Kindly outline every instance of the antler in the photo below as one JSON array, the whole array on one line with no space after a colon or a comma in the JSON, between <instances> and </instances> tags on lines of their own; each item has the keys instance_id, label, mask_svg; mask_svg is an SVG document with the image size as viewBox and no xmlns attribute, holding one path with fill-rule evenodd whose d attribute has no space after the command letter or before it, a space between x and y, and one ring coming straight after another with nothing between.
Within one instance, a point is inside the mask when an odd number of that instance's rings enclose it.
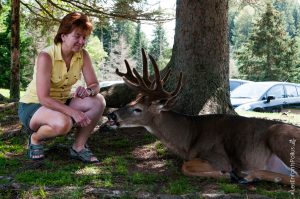
<instances>
[{"instance_id":1,"label":"antler","mask_svg":"<svg viewBox=\"0 0 300 199\"><path fill-rule=\"evenodd\" d=\"M127 61L125 60L126 67L127 71L126 73L121 73L117 68L116 72L119 76L123 77L124 80L127 85L132 88L138 91L145 96L147 96L151 99L149 100L152 101L160 99L165 99L170 100L175 98L178 94L182 87L182 72L180 72L180 74L177 85L176 89L172 92L167 92L169 91L164 90L163 86L165 82L166 82L170 75L171 70L168 70L168 71L165 76L161 79L160 73L156 62L153 57L149 55L150 60L153 66L155 77L153 81L150 81L148 71L148 66L146 54L143 48L142 50L143 66L143 77L139 74L135 68L131 69Z\"/></svg>"},{"instance_id":2,"label":"antler","mask_svg":"<svg viewBox=\"0 0 300 199\"><path fill-rule=\"evenodd\" d=\"M124 73L120 72L117 68L116 71L116 73L124 79L126 83L126 80L130 80L128 81L135 84L137 84L139 83L137 78L133 75L132 71L127 60L125 60L125 63L127 71L128 72ZM143 67L143 78L142 78L144 83L149 87L152 83L149 79L148 70L148 65L145 51L142 49ZM133 73L135 70L136 69L133 69ZM131 84L130 85L131 87Z\"/></svg>"}]
</instances>

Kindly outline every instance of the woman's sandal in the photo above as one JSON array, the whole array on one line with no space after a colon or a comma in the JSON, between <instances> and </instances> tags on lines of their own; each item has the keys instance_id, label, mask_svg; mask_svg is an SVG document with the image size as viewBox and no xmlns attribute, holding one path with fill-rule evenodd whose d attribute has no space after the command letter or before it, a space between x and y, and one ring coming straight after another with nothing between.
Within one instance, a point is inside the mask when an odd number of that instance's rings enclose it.
<instances>
[{"instance_id":1,"label":"woman's sandal","mask_svg":"<svg viewBox=\"0 0 300 199\"><path fill-rule=\"evenodd\" d=\"M42 145L36 145L31 143L31 139L32 133L29 137L28 150L28 157L33 160L40 160L44 159L44 149Z\"/></svg>"},{"instance_id":2,"label":"woman's sandal","mask_svg":"<svg viewBox=\"0 0 300 199\"><path fill-rule=\"evenodd\" d=\"M85 163L99 163L99 160L91 160L93 156L94 157L96 156L91 152L89 148L87 148L87 147L78 152L76 151L71 147L70 150L70 157L74 159L80 160Z\"/></svg>"}]
</instances>

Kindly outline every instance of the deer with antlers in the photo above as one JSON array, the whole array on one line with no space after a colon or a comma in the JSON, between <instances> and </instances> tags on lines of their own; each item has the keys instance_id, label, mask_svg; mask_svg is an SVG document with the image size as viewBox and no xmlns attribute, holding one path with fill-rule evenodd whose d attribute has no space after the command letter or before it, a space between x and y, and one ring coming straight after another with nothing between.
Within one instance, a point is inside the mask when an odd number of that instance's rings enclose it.
<instances>
[{"instance_id":1,"label":"deer with antlers","mask_svg":"<svg viewBox=\"0 0 300 199\"><path fill-rule=\"evenodd\" d=\"M241 183L247 183L256 180L262 180L280 183L289 185L292 183L299 187L300 179L298 175L300 171L300 128L295 126L275 121L253 118L248 118L236 115L220 114L199 115L195 116L184 115L170 110L175 103L176 98L182 87L182 72L180 75L176 89L172 92L167 91L162 87L170 75L170 71L161 79L157 64L151 55L148 55L153 65L155 76L154 80L150 80L148 73L148 67L147 58L144 50L142 50L143 62L143 77L135 69L131 69L127 61L125 61L127 72L122 74L117 68L116 73L123 78L125 82L129 87L138 91L136 99L124 107L117 110L109 114L109 119L119 127L136 127L141 126L154 135L168 148L173 152L185 160L182 169L183 173L190 176L201 176L219 178L229 178L234 179Z\"/></svg>"}]
</instances>

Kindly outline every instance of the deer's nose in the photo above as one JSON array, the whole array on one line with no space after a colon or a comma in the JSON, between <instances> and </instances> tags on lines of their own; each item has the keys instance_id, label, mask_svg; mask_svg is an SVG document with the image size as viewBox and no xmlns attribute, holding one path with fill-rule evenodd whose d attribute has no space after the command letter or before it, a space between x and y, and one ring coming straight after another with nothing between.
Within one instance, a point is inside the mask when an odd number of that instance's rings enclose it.
<instances>
[{"instance_id":1,"label":"deer's nose","mask_svg":"<svg viewBox=\"0 0 300 199\"><path fill-rule=\"evenodd\" d=\"M109 120L113 120L113 121L117 120L117 117L115 113L113 111L111 114L110 112L107 116Z\"/></svg>"}]
</instances>

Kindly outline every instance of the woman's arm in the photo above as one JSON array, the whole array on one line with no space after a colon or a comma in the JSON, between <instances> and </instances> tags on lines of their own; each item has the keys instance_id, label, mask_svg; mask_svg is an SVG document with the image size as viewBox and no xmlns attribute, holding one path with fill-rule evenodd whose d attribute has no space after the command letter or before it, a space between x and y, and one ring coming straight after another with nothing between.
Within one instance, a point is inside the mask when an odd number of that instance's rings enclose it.
<instances>
[{"instance_id":1,"label":"woman's arm","mask_svg":"<svg viewBox=\"0 0 300 199\"><path fill-rule=\"evenodd\" d=\"M100 91L100 86L98 80L96 76L96 74L92 66L92 63L88 53L86 50L83 50L83 64L84 62L83 70L83 74L85 81L87 85L87 88L91 89L93 95L95 95L99 93Z\"/></svg>"}]
</instances>

